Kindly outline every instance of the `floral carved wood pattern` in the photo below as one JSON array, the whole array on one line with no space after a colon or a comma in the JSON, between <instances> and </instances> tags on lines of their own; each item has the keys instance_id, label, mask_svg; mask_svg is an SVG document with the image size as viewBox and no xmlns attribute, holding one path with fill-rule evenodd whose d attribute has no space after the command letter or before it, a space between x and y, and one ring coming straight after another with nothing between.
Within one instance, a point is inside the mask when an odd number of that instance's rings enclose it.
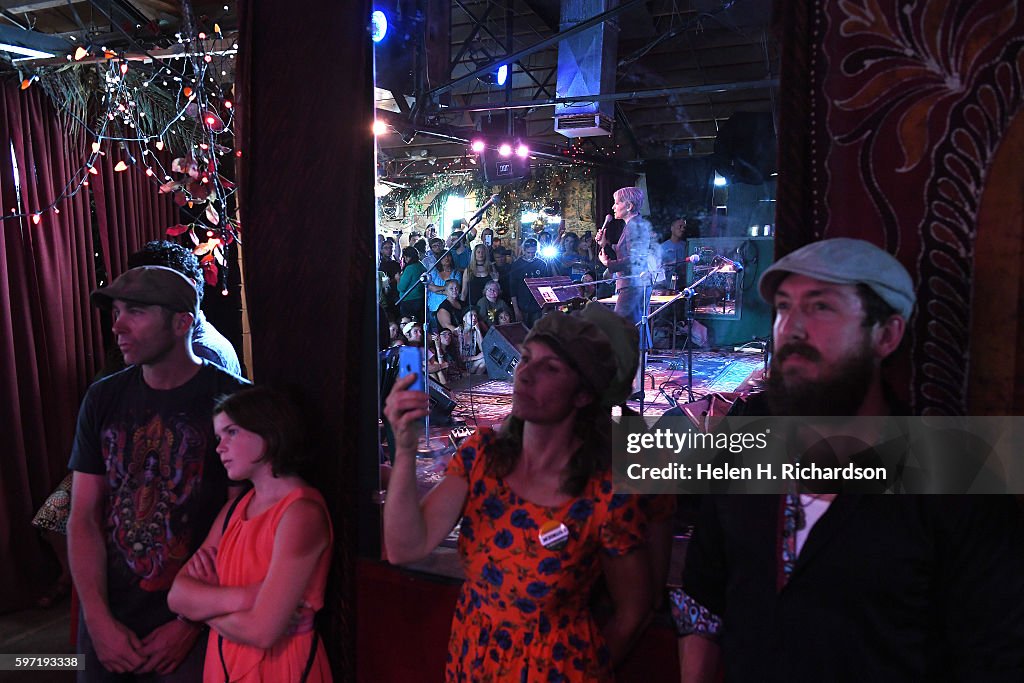
<instances>
[{"instance_id":1,"label":"floral carved wood pattern","mask_svg":"<svg viewBox=\"0 0 1024 683\"><path fill-rule=\"evenodd\" d=\"M819 149L828 150L813 157L815 192L815 232L823 237L854 236L873 241L898 256L918 282L918 304L910 332L911 401L916 412L924 414L964 414L969 365L969 339L974 251L979 207L1000 142L1024 104L1024 26L1015 0L920 0L913 2L873 0L822 0L812 10L817 51L814 68L824 69L824 92L815 99L823 115L811 119Z\"/></svg>"}]
</instances>

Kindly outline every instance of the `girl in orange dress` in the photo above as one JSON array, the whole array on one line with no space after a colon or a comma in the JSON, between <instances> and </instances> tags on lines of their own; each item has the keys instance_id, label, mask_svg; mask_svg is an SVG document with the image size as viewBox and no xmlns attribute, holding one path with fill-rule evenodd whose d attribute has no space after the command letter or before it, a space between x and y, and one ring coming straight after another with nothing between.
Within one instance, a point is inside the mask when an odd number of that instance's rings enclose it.
<instances>
[{"instance_id":1,"label":"girl in orange dress","mask_svg":"<svg viewBox=\"0 0 1024 683\"><path fill-rule=\"evenodd\" d=\"M412 377L398 379L384 409L395 436L396 453L383 517L388 560L395 563L411 562L432 552L461 517L459 550L466 576L455 611L446 670L447 681L611 681L614 667L646 621L651 607L650 565L645 549L646 519L637 496L614 494L610 469L610 407L625 400L636 365L636 331L626 321L596 304L579 315L550 314L542 318L527 337L515 372L512 413L499 432L481 428L452 458L444 479L420 502L415 481L415 458L420 419L427 413L427 396L408 390ZM599 628L588 607L592 586L603 573L614 604L615 616ZM615 348L629 354L629 362L617 362ZM626 344L614 344L615 336L626 339Z\"/></svg>"},{"instance_id":2,"label":"girl in orange dress","mask_svg":"<svg viewBox=\"0 0 1024 683\"><path fill-rule=\"evenodd\" d=\"M282 394L263 387L250 387L222 400L214 409L214 428L219 441L217 450L231 480L252 482L252 489L224 507L203 544L178 575L168 597L169 606L182 617L210 625L204 672L205 683L274 681L314 683L332 680L324 648L313 628L313 614L322 607L333 542L332 529L325 503L319 492L295 474L306 451L301 445L302 429L296 408Z\"/></svg>"}]
</instances>

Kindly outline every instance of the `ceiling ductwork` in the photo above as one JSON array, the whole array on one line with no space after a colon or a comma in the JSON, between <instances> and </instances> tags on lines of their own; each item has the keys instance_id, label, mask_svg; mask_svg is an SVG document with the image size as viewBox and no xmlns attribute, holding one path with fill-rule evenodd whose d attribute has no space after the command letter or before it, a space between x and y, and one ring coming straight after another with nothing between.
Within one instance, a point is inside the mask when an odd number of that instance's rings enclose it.
<instances>
[{"instance_id":1,"label":"ceiling ductwork","mask_svg":"<svg viewBox=\"0 0 1024 683\"><path fill-rule=\"evenodd\" d=\"M556 84L557 96L561 98L582 98L614 92L617 64L617 50L619 27L617 19L611 19L559 42ZM611 136L614 117L614 101L584 102L557 105L555 109L555 132L567 137ZM619 0L562 0L560 30L565 31L586 20L616 7Z\"/></svg>"}]
</instances>

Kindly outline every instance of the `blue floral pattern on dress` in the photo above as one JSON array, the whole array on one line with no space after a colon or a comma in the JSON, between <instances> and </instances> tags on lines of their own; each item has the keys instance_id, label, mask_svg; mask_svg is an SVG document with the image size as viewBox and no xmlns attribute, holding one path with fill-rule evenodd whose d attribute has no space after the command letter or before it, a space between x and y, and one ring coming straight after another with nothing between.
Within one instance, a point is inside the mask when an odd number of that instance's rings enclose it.
<instances>
[{"instance_id":1,"label":"blue floral pattern on dress","mask_svg":"<svg viewBox=\"0 0 1024 683\"><path fill-rule=\"evenodd\" d=\"M492 429L481 429L466 442L450 461L446 475L462 477L469 484L458 548L467 574L456 606L446 669L447 681L471 680L480 682L535 681L613 681L609 652L587 606L590 593L601 572L601 554L615 556L630 552L642 544L646 533L646 517L636 496L613 495L610 471L595 476L580 496L556 507L540 506L517 496L504 481L486 474L486 449L496 436ZM539 530L565 525L570 536L562 545L546 548L539 543Z\"/></svg>"}]
</instances>

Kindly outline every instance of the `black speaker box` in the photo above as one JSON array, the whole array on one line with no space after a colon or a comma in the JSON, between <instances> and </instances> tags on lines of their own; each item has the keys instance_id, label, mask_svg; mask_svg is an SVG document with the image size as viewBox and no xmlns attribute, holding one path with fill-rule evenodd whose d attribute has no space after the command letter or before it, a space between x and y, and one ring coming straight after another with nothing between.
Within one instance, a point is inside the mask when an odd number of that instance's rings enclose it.
<instances>
[{"instance_id":1,"label":"black speaker box","mask_svg":"<svg viewBox=\"0 0 1024 683\"><path fill-rule=\"evenodd\" d=\"M432 381L429 385L429 400L432 416L438 413L445 415L449 414L453 411L457 404L450 390L436 382Z\"/></svg>"},{"instance_id":2,"label":"black speaker box","mask_svg":"<svg viewBox=\"0 0 1024 683\"><path fill-rule=\"evenodd\" d=\"M483 352L488 376L492 379L512 381L513 371L521 359L520 348L528 332L527 328L521 323L492 326L485 335L483 341Z\"/></svg>"},{"instance_id":3,"label":"black speaker box","mask_svg":"<svg viewBox=\"0 0 1024 683\"><path fill-rule=\"evenodd\" d=\"M485 182L492 184L504 184L519 181L530 176L530 160L528 156L524 158L513 153L509 156L502 156L495 150L488 147L480 154L480 161Z\"/></svg>"}]
</instances>

